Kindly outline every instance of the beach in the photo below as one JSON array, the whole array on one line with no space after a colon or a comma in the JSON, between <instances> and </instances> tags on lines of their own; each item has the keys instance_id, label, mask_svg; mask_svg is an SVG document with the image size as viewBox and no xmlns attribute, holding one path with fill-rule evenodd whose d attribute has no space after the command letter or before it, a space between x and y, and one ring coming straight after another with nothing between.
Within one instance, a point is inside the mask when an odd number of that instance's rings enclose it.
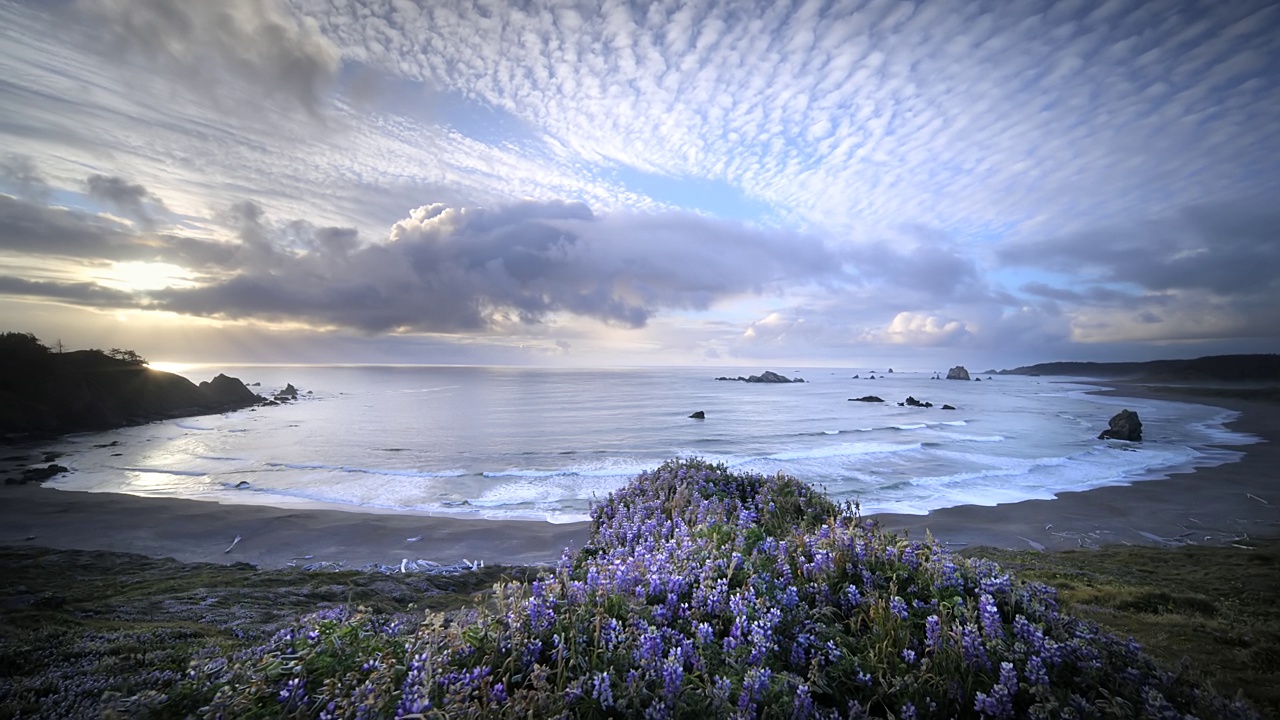
<instances>
[{"instance_id":1,"label":"beach","mask_svg":"<svg viewBox=\"0 0 1280 720\"><path fill-rule=\"evenodd\" d=\"M588 524L466 519L398 513L286 508L55 490L34 485L0 486L0 545L127 552L191 562L250 563L263 568L331 561L352 569L370 564L398 565L403 559L423 559L446 564L467 560L498 564L535 564L556 562L565 547L580 548L588 538ZM1125 486L1061 493L1054 500L1032 500L989 507L969 505L936 510L926 515L875 515L883 527L922 538L926 531L949 546L1061 550L1115 544L1152 545L1248 545L1250 538L1280 536L1280 405L1273 400L1210 395L1193 389L1157 388L1109 383L1108 395L1142 397L1215 405L1241 412L1230 428L1260 437L1259 443L1233 447L1245 454L1240 461Z\"/></svg>"},{"instance_id":2,"label":"beach","mask_svg":"<svg viewBox=\"0 0 1280 720\"><path fill-rule=\"evenodd\" d=\"M984 546L1025 550L1032 549L1063 550L1112 544L1180 546L1185 544L1249 546L1248 538L1280 536L1280 403L1263 391L1257 400L1231 396L1250 394L1247 390L1234 389L1219 393L1213 389L1169 386L1152 386L1104 381L1111 389L1097 392L1117 397L1157 399L1219 406L1242 413L1228 428L1257 436L1260 442L1231 448L1245 454L1240 461L1121 486L1060 493L1053 500L1032 500L989 507L969 505L936 510L926 515L875 515L883 527L921 538L926 532L956 548Z\"/></svg>"}]
</instances>

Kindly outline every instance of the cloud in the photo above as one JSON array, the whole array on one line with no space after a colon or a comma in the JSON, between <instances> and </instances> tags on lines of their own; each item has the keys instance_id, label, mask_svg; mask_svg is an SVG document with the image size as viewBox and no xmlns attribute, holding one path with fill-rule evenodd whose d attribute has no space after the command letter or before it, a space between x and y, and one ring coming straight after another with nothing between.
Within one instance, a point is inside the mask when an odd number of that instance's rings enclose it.
<instances>
[{"instance_id":1,"label":"cloud","mask_svg":"<svg viewBox=\"0 0 1280 720\"><path fill-rule=\"evenodd\" d=\"M146 228L153 228L155 221L153 210L166 211L163 201L151 193L142 185L129 182L119 177L96 174L92 174L86 180L86 188L90 196L109 203L127 216L139 221Z\"/></svg>"},{"instance_id":2,"label":"cloud","mask_svg":"<svg viewBox=\"0 0 1280 720\"><path fill-rule=\"evenodd\" d=\"M220 0L216 2L192 2L188 0L77 0L77 8L91 20L96 33L114 50L130 60L140 60L161 71L175 76L196 93L207 92L211 83L216 84L220 73L232 74L237 80L265 90L273 96L286 98L315 114L322 109L324 96L341 66L341 55L309 19L295 17L280 0Z\"/></svg>"},{"instance_id":3,"label":"cloud","mask_svg":"<svg viewBox=\"0 0 1280 720\"><path fill-rule=\"evenodd\" d=\"M624 166L675 178L695 177L722 181L781 209L784 218L840 231L913 222L943 228L961 236L1081 227L1247 190L1255 183L1278 188L1271 160L1280 149L1280 135L1270 120L1280 96L1273 36L1280 10L1266 0L1200 5L1187 1L1160 4L1087 0L1072 5L1029 2L992 11L980 2L803 3L791 8L767 2L712 1L694 6L611 3L592 13L553 3L497 4L482 18L466 0L441 0L420 6L386 0L297 0L350 58L508 112L587 165Z\"/></svg>"},{"instance_id":4,"label":"cloud","mask_svg":"<svg viewBox=\"0 0 1280 720\"><path fill-rule=\"evenodd\" d=\"M50 193L50 188L30 157L14 153L7 153L0 157L0 188L11 190L19 197L39 202L47 200Z\"/></svg>"},{"instance_id":5,"label":"cloud","mask_svg":"<svg viewBox=\"0 0 1280 720\"><path fill-rule=\"evenodd\" d=\"M474 333L511 332L561 313L638 329L663 310L706 310L717 302L744 295L757 295L842 274L840 259L816 239L678 213L597 215L581 203L531 201L488 208L459 208L439 204L419 207L391 228L388 242L359 245L348 232L293 223L284 238L272 237L257 205L238 206L230 217L240 226L243 265L233 278L200 287L153 292L158 308L186 314L233 318L289 319L324 326L342 326L372 333L395 331Z\"/></svg>"},{"instance_id":6,"label":"cloud","mask_svg":"<svg viewBox=\"0 0 1280 720\"><path fill-rule=\"evenodd\" d=\"M997 254L1006 265L1036 268L1062 274L1071 283L1084 286L1083 290L1054 286L1040 281L1023 284L1023 292L1066 304L1075 317L1073 336L1080 341L1175 340L1280 335L1272 316L1280 301L1280 213L1269 203L1208 203L1190 207L1165 217L1004 245Z\"/></svg>"},{"instance_id":7,"label":"cloud","mask_svg":"<svg viewBox=\"0 0 1280 720\"><path fill-rule=\"evenodd\" d=\"M905 311L896 315L886 328L882 330L871 333L869 339L894 344L924 346L951 345L969 334L965 324L957 320Z\"/></svg>"},{"instance_id":8,"label":"cloud","mask_svg":"<svg viewBox=\"0 0 1280 720\"><path fill-rule=\"evenodd\" d=\"M0 276L0 296L16 296L61 301L84 307L113 308L113 309L137 307L142 305L138 298L132 294L104 287L95 283L79 282L34 281L8 276Z\"/></svg>"}]
</instances>

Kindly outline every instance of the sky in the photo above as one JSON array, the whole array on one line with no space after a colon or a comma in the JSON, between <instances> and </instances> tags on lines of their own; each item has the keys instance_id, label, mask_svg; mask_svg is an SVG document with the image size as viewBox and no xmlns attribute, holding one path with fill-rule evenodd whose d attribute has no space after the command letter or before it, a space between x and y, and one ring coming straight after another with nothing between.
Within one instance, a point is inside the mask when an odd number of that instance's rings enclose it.
<instances>
[{"instance_id":1,"label":"sky","mask_svg":"<svg viewBox=\"0 0 1280 720\"><path fill-rule=\"evenodd\" d=\"M804 367L1003 368L1051 360L1139 360L1280 349L1280 3L1245 0L904 1L888 0L621 2L613 0L0 0L0 329L27 332L68 347L128 347L155 361Z\"/></svg>"}]
</instances>

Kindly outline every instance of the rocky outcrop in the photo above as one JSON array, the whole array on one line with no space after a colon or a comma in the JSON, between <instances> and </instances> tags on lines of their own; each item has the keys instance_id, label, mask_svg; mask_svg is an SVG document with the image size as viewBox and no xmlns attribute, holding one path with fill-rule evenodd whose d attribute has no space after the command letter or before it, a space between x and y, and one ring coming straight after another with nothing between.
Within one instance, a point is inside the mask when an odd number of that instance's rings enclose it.
<instances>
[{"instance_id":1,"label":"rocky outcrop","mask_svg":"<svg viewBox=\"0 0 1280 720\"><path fill-rule=\"evenodd\" d=\"M969 374L965 367L961 366L955 366L948 371L946 379L951 380L963 380L967 381L971 379Z\"/></svg>"},{"instance_id":2,"label":"rocky outcrop","mask_svg":"<svg viewBox=\"0 0 1280 720\"><path fill-rule=\"evenodd\" d=\"M899 404L911 407L932 408L933 406L931 402L923 402L918 400L912 396L908 396L904 402Z\"/></svg>"},{"instance_id":3,"label":"rocky outcrop","mask_svg":"<svg viewBox=\"0 0 1280 720\"><path fill-rule=\"evenodd\" d=\"M705 411L696 411L688 416L688 417L692 419L705 419Z\"/></svg>"},{"instance_id":4,"label":"rocky outcrop","mask_svg":"<svg viewBox=\"0 0 1280 720\"><path fill-rule=\"evenodd\" d=\"M877 402L882 403L885 401L883 399L877 396L869 395L858 398L849 398L849 401L866 402Z\"/></svg>"},{"instance_id":5,"label":"rocky outcrop","mask_svg":"<svg viewBox=\"0 0 1280 720\"><path fill-rule=\"evenodd\" d=\"M948 404L944 404L941 408L943 410L956 410L956 408L955 407Z\"/></svg>"},{"instance_id":6,"label":"rocky outcrop","mask_svg":"<svg viewBox=\"0 0 1280 720\"><path fill-rule=\"evenodd\" d=\"M53 477L60 474L70 472L68 467L56 464L51 464L46 467L37 467L24 469L17 478L6 478L5 484L9 485L30 483L31 482L40 483Z\"/></svg>"},{"instance_id":7,"label":"rocky outcrop","mask_svg":"<svg viewBox=\"0 0 1280 720\"><path fill-rule=\"evenodd\" d=\"M274 397L278 400L289 399L297 399L298 395L298 391L290 382L284 389L276 393Z\"/></svg>"},{"instance_id":8,"label":"rocky outcrop","mask_svg":"<svg viewBox=\"0 0 1280 720\"><path fill-rule=\"evenodd\" d=\"M261 400L235 379L223 376L200 387L183 377L112 357L98 351L74 351L63 353L48 353L19 367L9 366L0 376L0 443L50 437L73 432L96 431L172 418L228 411L253 405Z\"/></svg>"},{"instance_id":9,"label":"rocky outcrop","mask_svg":"<svg viewBox=\"0 0 1280 720\"><path fill-rule=\"evenodd\" d=\"M772 371L765 371L764 373L747 377L739 376L735 378L726 377L722 376L715 379L719 381L738 381L750 383L772 383L776 384L791 383L801 383L806 382L801 378L788 378Z\"/></svg>"},{"instance_id":10,"label":"rocky outcrop","mask_svg":"<svg viewBox=\"0 0 1280 720\"><path fill-rule=\"evenodd\" d=\"M1137 413L1129 410L1125 409L1110 419L1108 429L1099 434L1098 439L1112 439L1128 441L1142 441L1142 424Z\"/></svg>"},{"instance_id":11,"label":"rocky outcrop","mask_svg":"<svg viewBox=\"0 0 1280 720\"><path fill-rule=\"evenodd\" d=\"M249 405L257 402L262 399L247 387L237 378L231 377L224 374L219 374L210 381L201 382L198 387L217 401L229 404L238 404Z\"/></svg>"}]
</instances>

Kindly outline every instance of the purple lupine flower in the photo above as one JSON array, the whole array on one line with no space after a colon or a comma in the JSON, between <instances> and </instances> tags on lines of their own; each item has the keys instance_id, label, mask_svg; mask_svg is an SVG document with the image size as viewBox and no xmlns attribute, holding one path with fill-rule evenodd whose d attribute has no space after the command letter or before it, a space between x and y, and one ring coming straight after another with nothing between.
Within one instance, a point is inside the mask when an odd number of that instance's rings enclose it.
<instances>
[{"instance_id":1,"label":"purple lupine flower","mask_svg":"<svg viewBox=\"0 0 1280 720\"><path fill-rule=\"evenodd\" d=\"M506 690L504 682L500 681L490 689L489 694L490 701L499 705L507 703L509 699Z\"/></svg>"},{"instance_id":2,"label":"purple lupine flower","mask_svg":"<svg viewBox=\"0 0 1280 720\"><path fill-rule=\"evenodd\" d=\"M903 650L901 654L905 662L909 665L913 665L916 660L916 654L913 650L908 648Z\"/></svg>"},{"instance_id":3,"label":"purple lupine flower","mask_svg":"<svg viewBox=\"0 0 1280 720\"><path fill-rule=\"evenodd\" d=\"M592 680L592 698L599 702L606 709L611 708L614 704L614 700L610 675L608 671L594 673Z\"/></svg>"},{"instance_id":4,"label":"purple lupine flower","mask_svg":"<svg viewBox=\"0 0 1280 720\"><path fill-rule=\"evenodd\" d=\"M926 646L931 649L936 649L940 647L942 642L942 632L940 619L938 615L934 614L927 617L925 623L925 636Z\"/></svg>"},{"instance_id":5,"label":"purple lupine flower","mask_svg":"<svg viewBox=\"0 0 1280 720\"><path fill-rule=\"evenodd\" d=\"M305 702L307 698L304 687L306 682L300 678L292 678L283 686L278 695L279 702L286 704L300 704Z\"/></svg>"},{"instance_id":6,"label":"purple lupine flower","mask_svg":"<svg viewBox=\"0 0 1280 720\"><path fill-rule=\"evenodd\" d=\"M895 596L890 599L889 606L891 613L900 619L906 620L908 613L907 603L899 596Z\"/></svg>"},{"instance_id":7,"label":"purple lupine flower","mask_svg":"<svg viewBox=\"0 0 1280 720\"><path fill-rule=\"evenodd\" d=\"M902 720L916 720L917 716L917 711L915 707L912 703L908 702L901 707L898 717Z\"/></svg>"},{"instance_id":8,"label":"purple lupine flower","mask_svg":"<svg viewBox=\"0 0 1280 720\"><path fill-rule=\"evenodd\" d=\"M984 593L979 597L979 615L983 636L989 640L995 640L1003 638L1003 624L997 607L993 598L990 594Z\"/></svg>"},{"instance_id":9,"label":"purple lupine flower","mask_svg":"<svg viewBox=\"0 0 1280 720\"><path fill-rule=\"evenodd\" d=\"M793 708L791 717L795 720L805 720L814 716L815 709L815 704L812 698L810 689L807 684L801 684L797 689L795 697L793 701Z\"/></svg>"}]
</instances>

